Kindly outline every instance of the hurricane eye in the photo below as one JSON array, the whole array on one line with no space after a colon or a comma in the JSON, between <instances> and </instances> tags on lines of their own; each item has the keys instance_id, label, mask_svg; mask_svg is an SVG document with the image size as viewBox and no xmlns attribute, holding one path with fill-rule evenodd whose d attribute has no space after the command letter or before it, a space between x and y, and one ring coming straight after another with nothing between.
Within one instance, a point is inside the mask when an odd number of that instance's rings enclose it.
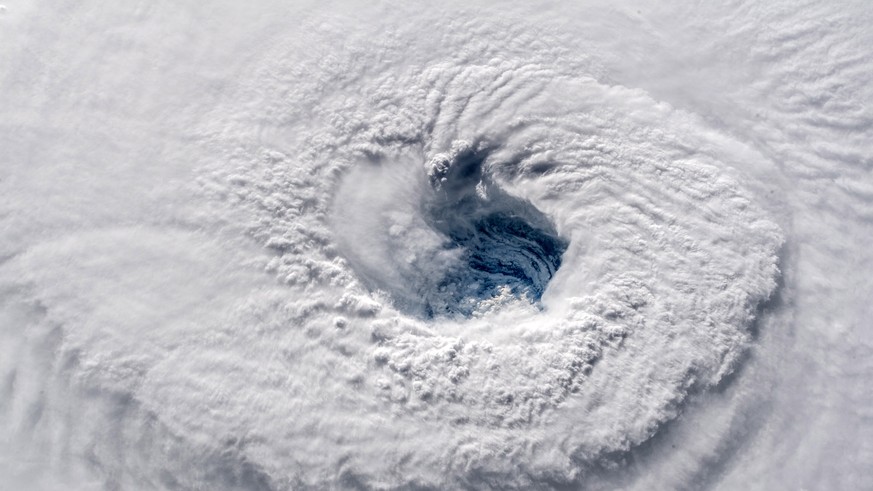
<instances>
[{"instance_id":1,"label":"hurricane eye","mask_svg":"<svg viewBox=\"0 0 873 491\"><path fill-rule=\"evenodd\" d=\"M446 239L445 247L459 251L461 259L455 268L445 271L435 290L423 292L427 315L469 315L476 311L482 301L508 294L537 304L550 281L561 265L561 258L568 245L567 241L560 237L549 219L528 201L510 195L494 183L482 170L487 155L467 151L455 158L450 170L435 189L435 196L425 205L425 214L430 225Z\"/></svg>"}]
</instances>

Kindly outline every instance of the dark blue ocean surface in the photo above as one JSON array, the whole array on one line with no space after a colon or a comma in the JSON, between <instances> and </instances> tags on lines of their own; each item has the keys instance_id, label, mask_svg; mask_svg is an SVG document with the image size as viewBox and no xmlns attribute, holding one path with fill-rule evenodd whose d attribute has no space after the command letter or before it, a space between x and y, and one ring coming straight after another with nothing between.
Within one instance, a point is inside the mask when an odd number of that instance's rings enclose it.
<instances>
[{"instance_id":1,"label":"dark blue ocean surface","mask_svg":"<svg viewBox=\"0 0 873 491\"><path fill-rule=\"evenodd\" d=\"M444 276L437 281L435 291L423 292L425 316L429 317L445 315L469 315L475 311L480 302L496 296L507 290L516 296L534 303L539 301L549 281L561 265L561 258L568 245L558 234L549 219L529 202L505 193L483 173L485 156L471 152L461 156L437 187L436 198L425 204L425 213L432 227L446 237L445 247L458 250L462 258L461 265L444 272Z\"/></svg>"}]
</instances>

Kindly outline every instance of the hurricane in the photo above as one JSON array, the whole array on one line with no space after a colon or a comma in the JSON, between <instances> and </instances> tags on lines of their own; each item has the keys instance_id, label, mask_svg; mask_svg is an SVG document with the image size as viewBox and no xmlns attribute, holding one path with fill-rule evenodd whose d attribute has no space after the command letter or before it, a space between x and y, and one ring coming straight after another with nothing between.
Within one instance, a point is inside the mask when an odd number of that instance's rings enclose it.
<instances>
[{"instance_id":1,"label":"hurricane","mask_svg":"<svg viewBox=\"0 0 873 491\"><path fill-rule=\"evenodd\" d=\"M583 3L223 2L208 3L8 2L0 11L0 84L4 91L0 200L0 489L85 490L500 489L864 489L872 480L869 376L873 375L870 314L873 220L872 11L862 2L731 2L721 5L624 1Z\"/></svg>"}]
</instances>

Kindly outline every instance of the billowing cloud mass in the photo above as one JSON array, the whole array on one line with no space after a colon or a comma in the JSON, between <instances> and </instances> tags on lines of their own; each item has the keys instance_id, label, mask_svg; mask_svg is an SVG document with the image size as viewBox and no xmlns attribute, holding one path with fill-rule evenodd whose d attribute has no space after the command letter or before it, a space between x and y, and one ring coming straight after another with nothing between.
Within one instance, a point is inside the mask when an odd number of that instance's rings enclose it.
<instances>
[{"instance_id":1,"label":"billowing cloud mass","mask_svg":"<svg viewBox=\"0 0 873 491\"><path fill-rule=\"evenodd\" d=\"M735 2L724 6L634 3L407 6L398 2L296 5L13 2L0 13L0 81L4 92L0 200L0 475L13 489L307 489L311 488L862 489L873 480L869 377L873 375L870 315L873 220L872 12L864 2Z\"/></svg>"}]
</instances>

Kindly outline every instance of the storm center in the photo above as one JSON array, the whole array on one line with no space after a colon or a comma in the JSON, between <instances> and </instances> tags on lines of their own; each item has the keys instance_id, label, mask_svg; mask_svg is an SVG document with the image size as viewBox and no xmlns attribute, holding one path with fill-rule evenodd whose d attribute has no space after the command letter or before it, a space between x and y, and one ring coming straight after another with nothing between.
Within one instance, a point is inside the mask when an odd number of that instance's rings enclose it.
<instances>
[{"instance_id":1,"label":"storm center","mask_svg":"<svg viewBox=\"0 0 873 491\"><path fill-rule=\"evenodd\" d=\"M445 271L426 301L426 315L456 314L469 315L477 310L483 300L509 295L535 303L539 301L549 282L560 266L562 255L567 247L567 242L559 236L548 218L527 201L513 196L500 189L484 172L485 154L467 150L455 156L441 172L432 173L430 182L435 194L424 203L424 216L430 226L445 237L444 248L457 251L460 260L455 266Z\"/></svg>"},{"instance_id":2,"label":"storm center","mask_svg":"<svg viewBox=\"0 0 873 491\"><path fill-rule=\"evenodd\" d=\"M484 169L487 153L462 150L428 163L427 179L423 179L419 167L401 163L377 163L361 165L347 175L336 198L333 226L341 252L366 287L386 294L397 309L422 318L469 316L495 308L507 301L526 301L538 306L549 281L560 267L562 255L568 246L547 217L528 201L511 195L500 188Z\"/></svg>"}]
</instances>

